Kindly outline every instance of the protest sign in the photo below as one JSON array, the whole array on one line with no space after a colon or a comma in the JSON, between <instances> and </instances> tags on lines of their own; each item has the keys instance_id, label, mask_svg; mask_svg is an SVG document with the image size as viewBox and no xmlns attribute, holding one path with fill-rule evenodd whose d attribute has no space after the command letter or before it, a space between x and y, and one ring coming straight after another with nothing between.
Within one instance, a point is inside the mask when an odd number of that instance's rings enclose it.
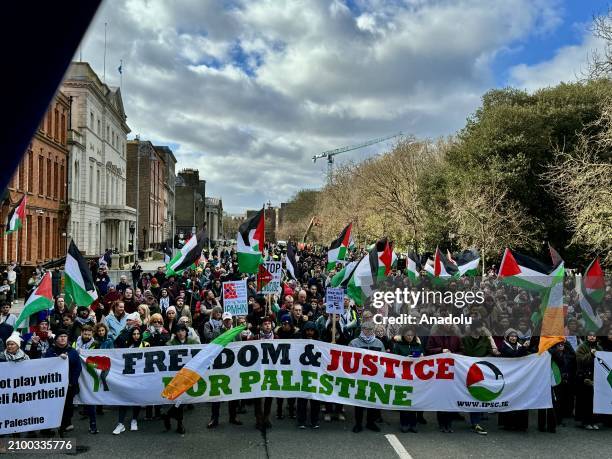
<instances>
[{"instance_id":1,"label":"protest sign","mask_svg":"<svg viewBox=\"0 0 612 459\"><path fill-rule=\"evenodd\" d=\"M448 353L416 358L409 358L357 348L309 340L235 341L226 346L202 379L178 399L184 403L210 402L263 397L297 397L373 408L433 411L502 411L547 408L552 406L550 385L540 383L550 378L550 357L548 353L512 359L467 357ZM174 376L204 345L191 346L82 351L81 357L84 361L101 358L107 359L110 372L106 377L106 387L97 383L90 372L81 372L79 398L83 403L95 405L154 405L175 403L161 397L161 392Z\"/></svg>"},{"instance_id":2,"label":"protest sign","mask_svg":"<svg viewBox=\"0 0 612 459\"><path fill-rule=\"evenodd\" d=\"M266 261L259 267L259 271L257 275L257 287L258 293L265 294L281 294L281 289L282 267L282 262L278 261Z\"/></svg>"},{"instance_id":3,"label":"protest sign","mask_svg":"<svg viewBox=\"0 0 612 459\"><path fill-rule=\"evenodd\" d=\"M595 413L606 414L612 414L612 352L603 352L599 351L595 353L594 372L594 388L593 411Z\"/></svg>"},{"instance_id":4,"label":"protest sign","mask_svg":"<svg viewBox=\"0 0 612 459\"><path fill-rule=\"evenodd\" d=\"M42 359L0 363L0 435L37 430L54 428L60 426L68 383L68 361L58 357Z\"/></svg>"},{"instance_id":5,"label":"protest sign","mask_svg":"<svg viewBox=\"0 0 612 459\"><path fill-rule=\"evenodd\" d=\"M326 290L326 312L330 314L344 314L344 298L345 294L343 288L328 287Z\"/></svg>"},{"instance_id":6,"label":"protest sign","mask_svg":"<svg viewBox=\"0 0 612 459\"><path fill-rule=\"evenodd\" d=\"M228 281L223 283L223 307L225 312L228 312L235 316L246 315L248 314L248 307L247 288L246 279L239 281Z\"/></svg>"}]
</instances>

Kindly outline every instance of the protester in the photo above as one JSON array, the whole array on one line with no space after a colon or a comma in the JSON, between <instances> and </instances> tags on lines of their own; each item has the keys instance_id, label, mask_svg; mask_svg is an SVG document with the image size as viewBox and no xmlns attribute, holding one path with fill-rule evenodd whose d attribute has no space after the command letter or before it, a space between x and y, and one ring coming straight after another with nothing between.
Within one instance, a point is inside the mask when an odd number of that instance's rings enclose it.
<instances>
[{"instance_id":1,"label":"protester","mask_svg":"<svg viewBox=\"0 0 612 459\"><path fill-rule=\"evenodd\" d=\"M587 335L586 339L578 348L576 352L577 368L577 380L578 388L576 404L577 404L577 419L586 430L599 430L599 426L595 422L593 414L593 391L594 369L595 353L602 350L597 341L596 332L590 331Z\"/></svg>"},{"instance_id":2,"label":"protester","mask_svg":"<svg viewBox=\"0 0 612 459\"><path fill-rule=\"evenodd\" d=\"M297 398L297 422L300 429L306 429L307 406L310 401L310 424L313 429L319 429L319 418L321 402L318 400L313 399ZM314 322L309 321L304 324L302 331L302 338L310 340L318 340L318 333Z\"/></svg>"},{"instance_id":3,"label":"protester","mask_svg":"<svg viewBox=\"0 0 612 459\"><path fill-rule=\"evenodd\" d=\"M18 332L14 332L10 337L6 339L5 347L4 351L0 352L0 362L19 362L31 359L21 348L22 340Z\"/></svg>"},{"instance_id":4,"label":"protester","mask_svg":"<svg viewBox=\"0 0 612 459\"><path fill-rule=\"evenodd\" d=\"M413 329L409 327L405 327L402 331L402 334L393 338L392 349L393 353L405 357L411 357L415 358L419 357L423 354L424 350L420 340ZM417 433L417 412L402 410L400 413L400 428L403 433L410 432Z\"/></svg>"}]
</instances>

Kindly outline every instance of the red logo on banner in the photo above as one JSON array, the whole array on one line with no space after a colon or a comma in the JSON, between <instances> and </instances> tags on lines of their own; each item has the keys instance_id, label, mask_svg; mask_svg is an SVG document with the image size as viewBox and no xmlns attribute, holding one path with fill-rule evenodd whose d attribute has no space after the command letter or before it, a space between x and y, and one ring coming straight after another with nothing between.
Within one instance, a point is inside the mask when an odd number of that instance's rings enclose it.
<instances>
[{"instance_id":1,"label":"red logo on banner","mask_svg":"<svg viewBox=\"0 0 612 459\"><path fill-rule=\"evenodd\" d=\"M225 285L224 286L224 298L227 299L237 299L238 295L236 291L235 285L231 284L227 284Z\"/></svg>"},{"instance_id":2,"label":"red logo on banner","mask_svg":"<svg viewBox=\"0 0 612 459\"><path fill-rule=\"evenodd\" d=\"M265 268L263 264L259 266L259 270L257 276L257 290L260 291L268 284L273 280L273 275Z\"/></svg>"}]
</instances>

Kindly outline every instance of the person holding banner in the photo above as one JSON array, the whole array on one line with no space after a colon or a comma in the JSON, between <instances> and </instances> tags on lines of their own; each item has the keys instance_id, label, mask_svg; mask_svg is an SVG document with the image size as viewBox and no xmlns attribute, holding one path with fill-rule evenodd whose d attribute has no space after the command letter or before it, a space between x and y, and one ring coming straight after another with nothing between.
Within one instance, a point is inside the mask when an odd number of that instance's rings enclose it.
<instances>
[{"instance_id":1,"label":"person holding banner","mask_svg":"<svg viewBox=\"0 0 612 459\"><path fill-rule=\"evenodd\" d=\"M527 341L522 344L518 343L518 334L516 330L512 329L508 329L504 335L504 341L502 344L500 351L502 357L509 358L516 358L526 356L528 353L530 343ZM529 414L528 410L523 410L519 411L515 411L499 413L499 422L506 430L527 431L528 427L528 420Z\"/></svg>"},{"instance_id":2,"label":"person holding banner","mask_svg":"<svg viewBox=\"0 0 612 459\"><path fill-rule=\"evenodd\" d=\"M256 420L256 429L264 431L272 427L270 420L270 416L273 398L272 397L254 398L254 408ZM253 336L253 340L271 340L276 338L272 330L274 319L268 316L263 318L258 333Z\"/></svg>"},{"instance_id":3,"label":"person holding banner","mask_svg":"<svg viewBox=\"0 0 612 459\"><path fill-rule=\"evenodd\" d=\"M393 337L392 353L400 356L417 358L424 354L423 347L419 338L411 327L403 327L401 335ZM408 411L402 410L400 413L400 430L404 433L410 432L417 433L417 411Z\"/></svg>"},{"instance_id":4,"label":"person holding banner","mask_svg":"<svg viewBox=\"0 0 612 459\"><path fill-rule=\"evenodd\" d=\"M578 385L576 405L577 403L577 420L580 421L583 427L588 430L599 430L599 426L594 422L593 407L593 389L594 367L595 353L602 350L597 341L597 336L595 332L589 331L585 340L578 348L576 352Z\"/></svg>"},{"instance_id":5,"label":"person holding banner","mask_svg":"<svg viewBox=\"0 0 612 459\"><path fill-rule=\"evenodd\" d=\"M311 426L314 430L319 428L319 418L321 403L319 400L301 398L297 398L297 417L298 427L301 429L306 429L307 407L309 401L310 401L311 417L310 415ZM316 327L313 321L308 321L304 326L302 332L302 339L317 340L319 339Z\"/></svg>"},{"instance_id":6,"label":"person holding banner","mask_svg":"<svg viewBox=\"0 0 612 459\"><path fill-rule=\"evenodd\" d=\"M67 432L73 430L72 420L74 407L73 402L74 397L79 391L79 387L78 383L80 374L82 370L81 360L77 351L71 347L68 341L69 331L62 329L57 331L54 343L45 354L45 358L58 357L68 359L69 365L69 382L67 390L62 419L59 430L59 435L62 436Z\"/></svg>"},{"instance_id":7,"label":"person holding banner","mask_svg":"<svg viewBox=\"0 0 612 459\"><path fill-rule=\"evenodd\" d=\"M367 321L362 324L361 328L361 332L359 336L351 341L349 346L368 350L372 350L380 352L386 352L383 343L375 337L374 332L375 325L373 321ZM353 428L353 433L360 433L363 429L363 420L364 410L367 411L366 416L366 428L375 432L380 432L380 428L376 425L376 421L379 417L379 410L371 408L366 409L362 407L356 406L354 407L355 419L355 425Z\"/></svg>"}]
</instances>

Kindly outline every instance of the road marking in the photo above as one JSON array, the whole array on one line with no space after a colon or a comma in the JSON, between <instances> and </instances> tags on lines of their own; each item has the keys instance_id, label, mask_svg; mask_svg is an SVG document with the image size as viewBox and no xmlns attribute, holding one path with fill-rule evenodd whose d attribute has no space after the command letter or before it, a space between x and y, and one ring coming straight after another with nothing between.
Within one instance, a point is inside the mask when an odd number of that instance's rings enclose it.
<instances>
[{"instance_id":1,"label":"road marking","mask_svg":"<svg viewBox=\"0 0 612 459\"><path fill-rule=\"evenodd\" d=\"M407 451L398 439L395 434L386 434L385 437L389 442L397 454L400 459L413 459L411 455Z\"/></svg>"}]
</instances>

